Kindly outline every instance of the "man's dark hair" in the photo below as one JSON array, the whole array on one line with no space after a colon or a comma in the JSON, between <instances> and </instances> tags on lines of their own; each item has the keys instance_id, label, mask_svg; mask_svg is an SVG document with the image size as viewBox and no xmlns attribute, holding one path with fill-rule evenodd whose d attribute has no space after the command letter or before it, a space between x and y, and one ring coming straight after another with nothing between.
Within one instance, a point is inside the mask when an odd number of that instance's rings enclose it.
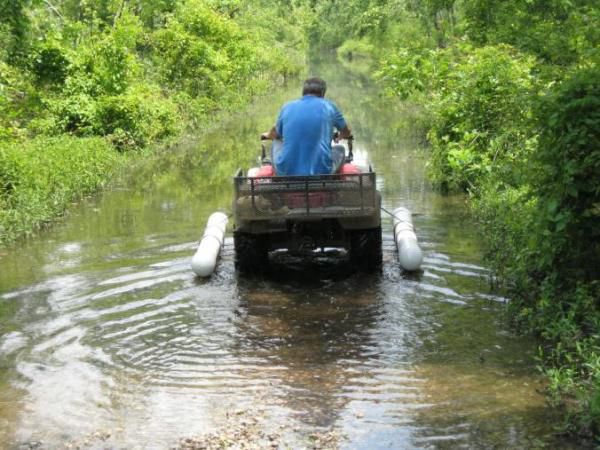
<instances>
[{"instance_id":1,"label":"man's dark hair","mask_svg":"<svg viewBox=\"0 0 600 450\"><path fill-rule=\"evenodd\" d=\"M317 77L313 77L308 79L304 81L302 95L315 95L320 97L324 97L327 88L326 83L323 79Z\"/></svg>"}]
</instances>

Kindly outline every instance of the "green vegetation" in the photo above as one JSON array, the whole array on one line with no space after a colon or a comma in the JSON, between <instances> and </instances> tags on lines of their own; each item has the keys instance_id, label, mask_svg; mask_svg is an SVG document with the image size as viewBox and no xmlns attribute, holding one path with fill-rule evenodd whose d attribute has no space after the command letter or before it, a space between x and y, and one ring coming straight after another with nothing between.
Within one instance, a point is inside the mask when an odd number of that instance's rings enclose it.
<instances>
[{"instance_id":1,"label":"green vegetation","mask_svg":"<svg viewBox=\"0 0 600 450\"><path fill-rule=\"evenodd\" d=\"M80 197L92 193L106 182L108 173L114 169L120 158L107 141L99 137L77 138L65 135L58 137L40 137L32 139L18 146L5 143L0 144L0 234L8 240L20 235L26 235L60 215L71 202Z\"/></svg>"},{"instance_id":2,"label":"green vegetation","mask_svg":"<svg viewBox=\"0 0 600 450\"><path fill-rule=\"evenodd\" d=\"M70 0L43 2L9 0L0 6L0 169L1 191L0 244L29 233L63 212L66 206L95 187L104 184L123 155L203 127L220 111L236 110L254 96L302 70L306 44L303 32L303 10L301 6L272 5L268 0L163 0L82 2ZM83 162L90 156L84 149L94 154L86 166ZM102 164L91 163L98 157L104 159Z\"/></svg>"},{"instance_id":3,"label":"green vegetation","mask_svg":"<svg viewBox=\"0 0 600 450\"><path fill-rule=\"evenodd\" d=\"M510 306L514 323L541 336L540 368L549 378L549 400L568 411L567 430L586 436L600 435L600 73L600 5L597 0L539 0L494 2L490 0L161 0L81 2L76 0L7 0L0 7L0 243L28 233L60 214L70 202L104 184L121 160L136 150L205 126L217 111L236 110L253 96L301 71L306 51L336 50L340 58L361 58L377 62L373 72L390 95L419 104L417 122L431 144L430 174L435 184L445 191L467 191L486 238L487 252L498 282L514 298Z\"/></svg>"},{"instance_id":4,"label":"green vegetation","mask_svg":"<svg viewBox=\"0 0 600 450\"><path fill-rule=\"evenodd\" d=\"M541 336L540 368L548 377L549 402L566 410L565 430L585 436L600 436L600 209L600 5L597 0L554 1L420 0L327 2L316 2L315 10L319 12L318 25L311 28L311 42L314 47L337 48L340 57L369 54L378 62L374 73L390 95L424 105L424 116L419 118L431 147L430 174L433 182L443 190L468 192L474 212L486 237L488 259L495 270L495 280L513 299L509 307L514 323ZM318 32L339 13L337 26Z\"/></svg>"}]
</instances>

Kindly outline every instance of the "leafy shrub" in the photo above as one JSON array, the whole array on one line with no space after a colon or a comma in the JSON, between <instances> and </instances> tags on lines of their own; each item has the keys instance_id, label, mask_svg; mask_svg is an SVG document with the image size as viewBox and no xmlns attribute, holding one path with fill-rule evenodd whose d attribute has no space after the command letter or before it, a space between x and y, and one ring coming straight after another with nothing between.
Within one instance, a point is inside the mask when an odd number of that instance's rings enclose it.
<instances>
[{"instance_id":1,"label":"leafy shrub","mask_svg":"<svg viewBox=\"0 0 600 450\"><path fill-rule=\"evenodd\" d=\"M185 91L194 97L205 96L211 98L215 98L225 90L225 81L221 75L229 70L229 61L225 53L217 50L200 38L190 34L178 23L171 21L167 28L156 33L158 56L161 62L159 66L164 82L172 89Z\"/></svg>"},{"instance_id":2,"label":"leafy shrub","mask_svg":"<svg viewBox=\"0 0 600 450\"><path fill-rule=\"evenodd\" d=\"M101 37L98 41L81 47L77 52L69 52L68 57L69 63L65 70L66 74L63 85L61 90L46 99L50 116L49 123L44 126L46 133L57 134L65 132L83 136L89 136L97 134L99 109L98 100L106 96L116 96L124 93L130 84L130 80L137 71L138 65L130 51L113 35L109 34Z\"/></svg>"},{"instance_id":3,"label":"leafy shrub","mask_svg":"<svg viewBox=\"0 0 600 450\"><path fill-rule=\"evenodd\" d=\"M187 0L178 7L175 15L168 20L166 27L155 34L157 62L164 80L170 87L184 90L193 97L204 96L214 100L228 88L235 86L250 75L255 67L255 53L244 41L245 36L236 23L214 11L202 0Z\"/></svg>"},{"instance_id":4,"label":"leafy shrub","mask_svg":"<svg viewBox=\"0 0 600 450\"><path fill-rule=\"evenodd\" d=\"M81 136L90 136L94 134L95 119L97 114L97 105L94 96L85 92L73 92L68 95L57 98L48 100L49 110L52 118L44 126L44 131L50 134L70 133Z\"/></svg>"},{"instance_id":5,"label":"leafy shrub","mask_svg":"<svg viewBox=\"0 0 600 450\"><path fill-rule=\"evenodd\" d=\"M108 136L115 146L120 149L139 148L151 143L176 134L181 130L180 117L177 106L173 101L163 97L158 88L150 86L138 86L124 95L107 97L103 97L98 103L95 121L95 133L101 135Z\"/></svg>"},{"instance_id":6,"label":"leafy shrub","mask_svg":"<svg viewBox=\"0 0 600 450\"><path fill-rule=\"evenodd\" d=\"M37 83L43 85L50 85L54 87L58 87L65 81L70 63L65 53L64 49L56 45L46 43L35 49L32 55L31 71Z\"/></svg>"},{"instance_id":7,"label":"leafy shrub","mask_svg":"<svg viewBox=\"0 0 600 450\"><path fill-rule=\"evenodd\" d=\"M431 172L434 180L444 189L472 190L478 186L480 178L515 159L524 158L531 146L525 143L532 138L528 124L533 85L531 76L532 60L519 54L506 45L475 49L448 70L443 86L438 89L430 104L433 117L433 125L428 135L432 145Z\"/></svg>"},{"instance_id":8,"label":"leafy shrub","mask_svg":"<svg viewBox=\"0 0 600 450\"><path fill-rule=\"evenodd\" d=\"M401 48L381 62L381 68L375 76L386 86L387 93L405 99L419 95L431 115L431 125L428 135L432 148L430 171L433 181L444 190L477 190L484 178L491 173L499 171L512 178L515 174L513 162L526 157L535 144L535 135L532 131L530 105L535 86L531 73L534 61L507 46L491 46L474 49L466 44L447 49Z\"/></svg>"},{"instance_id":9,"label":"leafy shrub","mask_svg":"<svg viewBox=\"0 0 600 450\"><path fill-rule=\"evenodd\" d=\"M516 280L527 280L527 268L524 263L522 254L528 249L533 223L533 218L538 206L537 198L532 195L528 185L510 186L503 182L501 177L492 177L484 182L478 189L479 196L473 196L471 205L485 238L485 259L492 264L497 284L508 284L509 288L519 284Z\"/></svg>"},{"instance_id":10,"label":"leafy shrub","mask_svg":"<svg viewBox=\"0 0 600 450\"><path fill-rule=\"evenodd\" d=\"M403 100L421 93L431 94L441 92L444 88L444 83L449 74L453 59L461 60L462 55L461 51L455 54L454 49L450 50L408 47L401 47L381 61L380 68L375 75L378 80L383 83L389 95L396 96Z\"/></svg>"},{"instance_id":11,"label":"leafy shrub","mask_svg":"<svg viewBox=\"0 0 600 450\"><path fill-rule=\"evenodd\" d=\"M600 279L600 229L598 225L600 218L600 67L579 70L542 101L538 111L540 135L538 150L534 156L535 166L534 186L540 198L540 235L534 246L537 250L537 266L541 269L560 270L561 285L572 286L569 280L579 280L589 282Z\"/></svg>"}]
</instances>

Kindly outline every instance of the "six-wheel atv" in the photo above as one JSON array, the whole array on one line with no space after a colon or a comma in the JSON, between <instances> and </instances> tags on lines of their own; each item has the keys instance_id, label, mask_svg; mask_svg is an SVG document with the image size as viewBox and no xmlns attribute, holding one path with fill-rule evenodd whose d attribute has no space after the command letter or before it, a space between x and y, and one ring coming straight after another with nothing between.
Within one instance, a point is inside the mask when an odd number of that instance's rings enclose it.
<instances>
[{"instance_id":1,"label":"six-wheel atv","mask_svg":"<svg viewBox=\"0 0 600 450\"><path fill-rule=\"evenodd\" d=\"M265 150L263 146L262 166L250 169L245 176L240 168L234 176L234 243L236 268L243 273L265 272L269 264L269 252L286 248L288 252L305 254L328 248L343 248L348 252L351 263L359 270L369 272L379 270L382 260L380 203L382 198L376 188L376 175L370 168L365 172L352 162L352 139L348 139L348 153L338 173L330 175L295 176L277 176L271 163L265 156Z\"/></svg>"}]
</instances>

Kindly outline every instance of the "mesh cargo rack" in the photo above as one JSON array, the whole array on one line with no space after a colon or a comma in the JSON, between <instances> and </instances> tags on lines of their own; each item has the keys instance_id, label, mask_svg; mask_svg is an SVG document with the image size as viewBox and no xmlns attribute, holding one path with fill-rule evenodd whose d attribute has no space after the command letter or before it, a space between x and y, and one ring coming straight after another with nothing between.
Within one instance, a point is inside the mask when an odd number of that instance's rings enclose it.
<instances>
[{"instance_id":1,"label":"mesh cargo rack","mask_svg":"<svg viewBox=\"0 0 600 450\"><path fill-rule=\"evenodd\" d=\"M239 220L267 220L277 218L340 218L363 217L373 215L378 207L376 197L376 176L374 172L367 172L355 174L344 174L301 176L244 177L239 169L234 178L235 199L234 204L234 213Z\"/></svg>"}]
</instances>

